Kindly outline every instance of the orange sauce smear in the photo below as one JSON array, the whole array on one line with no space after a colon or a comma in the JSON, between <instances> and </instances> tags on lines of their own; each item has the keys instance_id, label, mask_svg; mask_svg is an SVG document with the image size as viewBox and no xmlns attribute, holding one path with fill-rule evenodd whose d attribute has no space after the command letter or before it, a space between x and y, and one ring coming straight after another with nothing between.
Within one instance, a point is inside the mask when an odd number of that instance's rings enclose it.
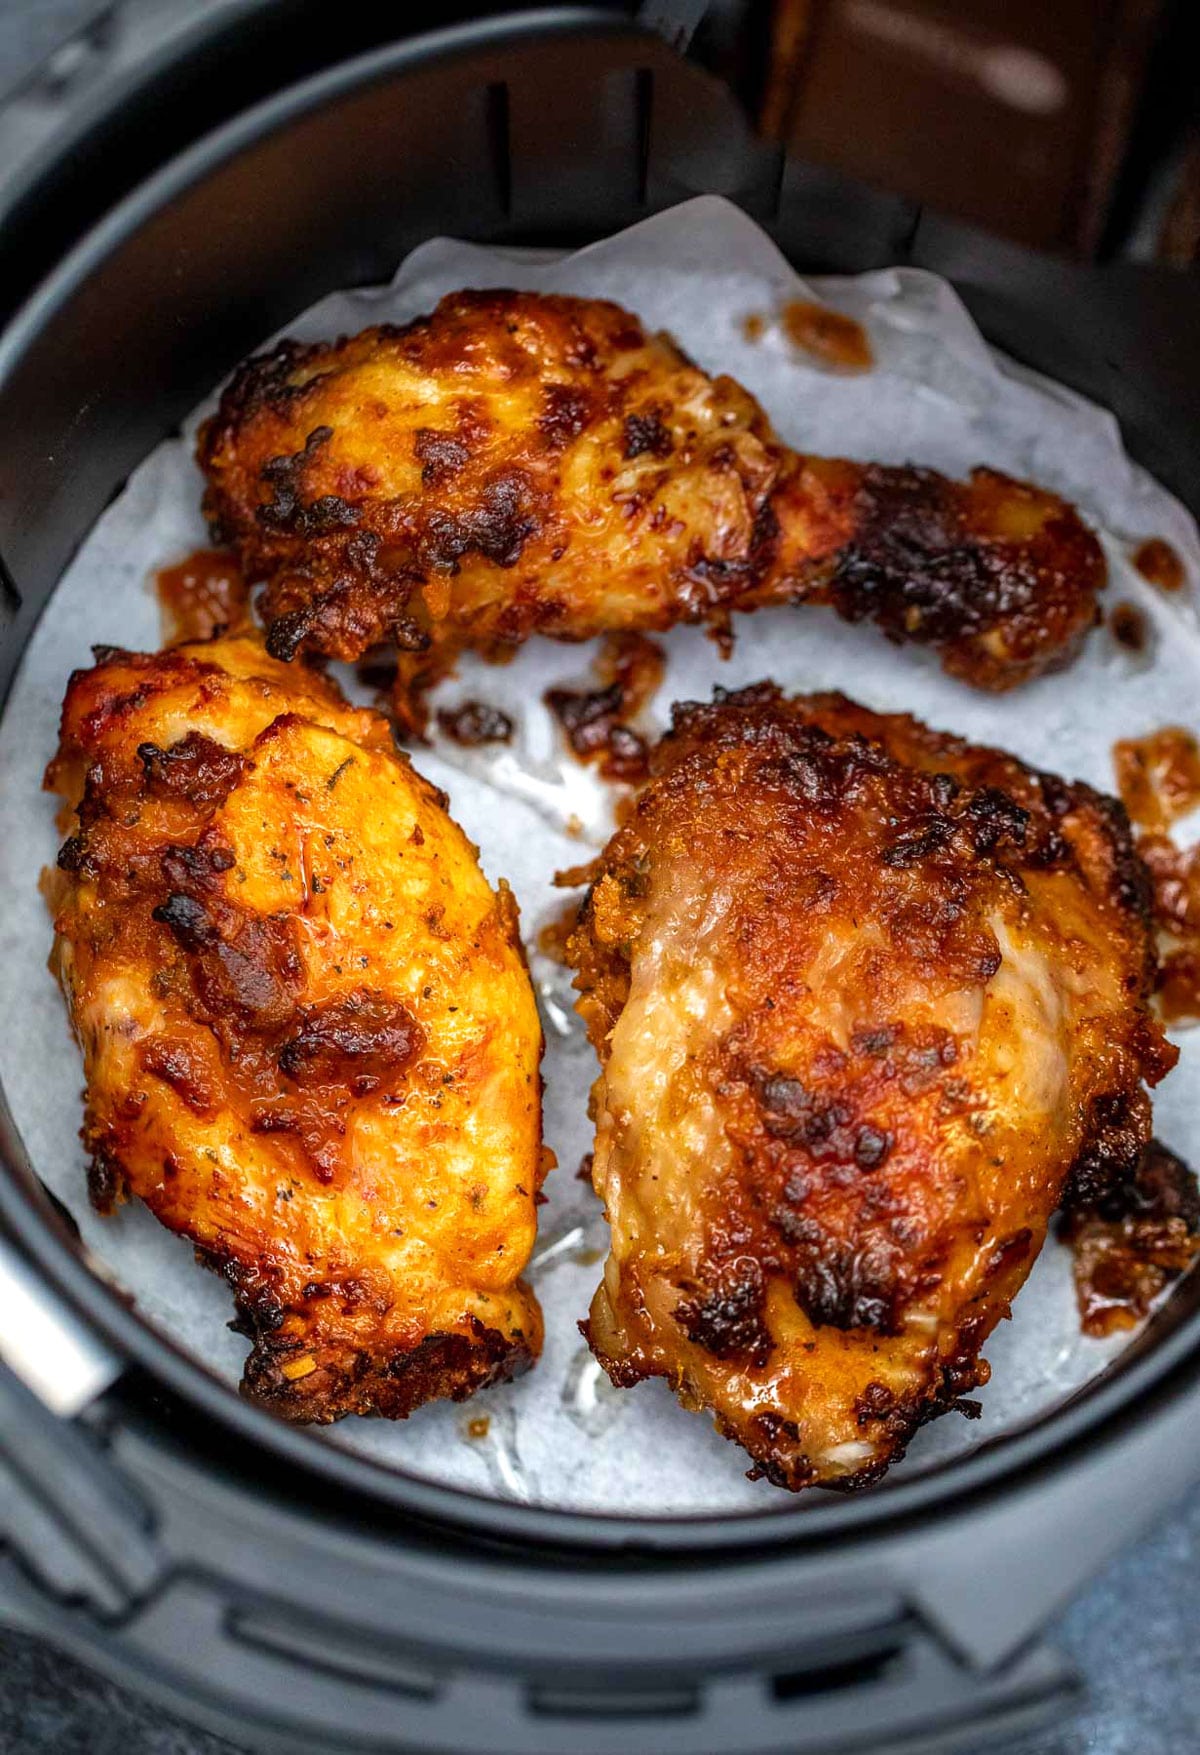
<instances>
[{"instance_id":1,"label":"orange sauce smear","mask_svg":"<svg viewBox=\"0 0 1200 1755\"><path fill-rule=\"evenodd\" d=\"M1185 571L1181 558L1171 544L1160 538L1151 538L1142 542L1133 554L1133 564L1143 577L1163 591L1172 593L1180 591L1185 583Z\"/></svg>"},{"instance_id":2,"label":"orange sauce smear","mask_svg":"<svg viewBox=\"0 0 1200 1755\"><path fill-rule=\"evenodd\" d=\"M873 350L866 329L856 320L819 303L793 299L782 308L780 315L784 330L792 344L826 366L840 371L858 373L870 371L875 363Z\"/></svg>"},{"instance_id":3,"label":"orange sauce smear","mask_svg":"<svg viewBox=\"0 0 1200 1755\"><path fill-rule=\"evenodd\" d=\"M208 639L219 633L239 630L249 625L249 590L236 561L228 551L202 548L174 565L158 571L155 587L163 620L164 643L169 645Z\"/></svg>"}]
</instances>

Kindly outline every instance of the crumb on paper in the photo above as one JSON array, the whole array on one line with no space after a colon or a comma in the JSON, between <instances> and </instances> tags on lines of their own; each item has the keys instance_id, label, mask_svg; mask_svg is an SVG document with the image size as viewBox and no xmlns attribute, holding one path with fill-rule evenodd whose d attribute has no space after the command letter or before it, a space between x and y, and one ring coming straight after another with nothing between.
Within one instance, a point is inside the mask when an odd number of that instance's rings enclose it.
<instances>
[{"instance_id":1,"label":"crumb on paper","mask_svg":"<svg viewBox=\"0 0 1200 1755\"><path fill-rule=\"evenodd\" d=\"M472 699L451 708L440 708L437 713L437 723L444 735L461 747L475 747L487 744L511 742L515 729L515 724L512 718L502 710L483 701Z\"/></svg>"},{"instance_id":2,"label":"crumb on paper","mask_svg":"<svg viewBox=\"0 0 1200 1755\"><path fill-rule=\"evenodd\" d=\"M556 888L579 888L592 884L600 874L603 868L603 855L597 854L593 859L581 865L563 869L554 874L553 883Z\"/></svg>"},{"instance_id":3,"label":"crumb on paper","mask_svg":"<svg viewBox=\"0 0 1200 1755\"><path fill-rule=\"evenodd\" d=\"M714 613L705 629L706 638L717 647L720 659L725 663L731 659L735 651L737 642L731 614L727 610L723 613Z\"/></svg>"},{"instance_id":4,"label":"crumb on paper","mask_svg":"<svg viewBox=\"0 0 1200 1755\"><path fill-rule=\"evenodd\" d=\"M1144 652L1150 640L1150 625L1144 611L1134 604L1127 601L1123 601L1114 605L1108 616L1108 627L1115 641L1126 650L1136 653Z\"/></svg>"},{"instance_id":5,"label":"crumb on paper","mask_svg":"<svg viewBox=\"0 0 1200 1755\"><path fill-rule=\"evenodd\" d=\"M567 967L567 943L578 922L579 902L573 898L538 929L535 940L536 949L542 955L559 966Z\"/></svg>"}]
</instances>

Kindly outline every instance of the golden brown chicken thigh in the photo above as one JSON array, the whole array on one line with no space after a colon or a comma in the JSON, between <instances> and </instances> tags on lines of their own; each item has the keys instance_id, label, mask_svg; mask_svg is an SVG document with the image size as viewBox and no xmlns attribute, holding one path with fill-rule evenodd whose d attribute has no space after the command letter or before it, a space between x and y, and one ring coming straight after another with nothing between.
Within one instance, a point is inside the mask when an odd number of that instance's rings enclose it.
<instances>
[{"instance_id":1,"label":"golden brown chicken thigh","mask_svg":"<svg viewBox=\"0 0 1200 1755\"><path fill-rule=\"evenodd\" d=\"M604 1069L594 1091L594 1183L611 1225L611 1254L586 1327L594 1351L618 1385L664 1375L687 1406L708 1408L768 1477L784 1487L860 1485L877 1477L920 1425L987 1379L979 1349L1025 1279L1067 1186L1086 1199L1134 1172L1150 1130L1147 1092L1175 1058L1145 1007L1154 965L1144 882L1121 807L1087 788L1040 775L1009 757L827 695L789 701L769 685L678 709L635 810L601 856L570 947L584 1016Z\"/></svg>"},{"instance_id":2,"label":"golden brown chicken thigh","mask_svg":"<svg viewBox=\"0 0 1200 1755\"><path fill-rule=\"evenodd\" d=\"M56 936L53 960L85 1058L91 1196L102 1212L133 1193L229 1281L251 1346L242 1391L290 1420L326 1422L354 1412L400 1417L433 1397L461 1397L523 1369L540 1351L541 1312L519 1277L532 1247L541 1163L538 1021L508 891L492 892L442 798L396 751L382 716L352 708L317 674L269 659L256 636L235 636L149 655L109 652L71 678L48 782L77 812L52 881Z\"/></svg>"},{"instance_id":3,"label":"golden brown chicken thigh","mask_svg":"<svg viewBox=\"0 0 1200 1755\"><path fill-rule=\"evenodd\" d=\"M239 370L200 437L198 456L208 481L206 511L219 538L234 545L250 579L267 581L262 606L271 651L285 658L304 647L350 659L381 641L420 653L433 673L457 649L510 647L536 632L574 641L612 630L663 630L681 621L726 625L730 612L804 600L831 603L848 620L874 619L892 639L934 645L947 669L980 686L999 690L1069 661L1094 619L1105 567L1099 545L1071 507L1055 496L986 469L959 484L922 469L884 467L798 455L781 444L757 402L728 376L708 377L671 342L610 302L495 290L450 294L428 318L325 345L282 344Z\"/></svg>"}]
</instances>

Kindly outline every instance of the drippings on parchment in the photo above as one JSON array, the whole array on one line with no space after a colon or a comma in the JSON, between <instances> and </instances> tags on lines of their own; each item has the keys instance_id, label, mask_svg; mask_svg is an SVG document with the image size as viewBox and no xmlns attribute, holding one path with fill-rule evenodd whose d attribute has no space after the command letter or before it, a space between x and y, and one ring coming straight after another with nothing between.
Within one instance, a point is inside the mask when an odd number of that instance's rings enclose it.
<instances>
[{"instance_id":1,"label":"drippings on parchment","mask_svg":"<svg viewBox=\"0 0 1200 1755\"><path fill-rule=\"evenodd\" d=\"M415 641L411 646L397 650L393 659L374 655L356 668L361 681L367 667L378 678L385 693L377 703L391 718L396 735L402 743L427 744L433 691L456 673L458 656L452 648L429 647ZM515 728L509 716L483 702L470 702L465 705L489 716L495 735L472 735L484 729L482 717L473 725L468 717L460 726L465 735L459 737L440 711L437 716L443 733L461 743L506 741ZM488 665L499 667L512 662L517 648L500 645L479 652L478 656ZM500 736L499 721L506 720L510 731Z\"/></svg>"},{"instance_id":2,"label":"drippings on parchment","mask_svg":"<svg viewBox=\"0 0 1200 1755\"><path fill-rule=\"evenodd\" d=\"M780 315L783 330L792 344L825 366L839 371L859 373L871 370L875 362L870 339L863 325L855 319L819 303L803 300L792 300L783 306Z\"/></svg>"},{"instance_id":3,"label":"drippings on parchment","mask_svg":"<svg viewBox=\"0 0 1200 1755\"><path fill-rule=\"evenodd\" d=\"M1200 847L1180 848L1168 834L1160 832L1146 832L1139 837L1138 850L1151 875L1156 923L1161 930L1180 940L1200 934Z\"/></svg>"},{"instance_id":4,"label":"drippings on parchment","mask_svg":"<svg viewBox=\"0 0 1200 1755\"><path fill-rule=\"evenodd\" d=\"M429 697L434 689L455 671L455 656L451 651L427 650L399 650L390 671L389 693L386 700L379 703L389 713L397 736L402 743L427 743L431 709Z\"/></svg>"},{"instance_id":5,"label":"drippings on parchment","mask_svg":"<svg viewBox=\"0 0 1200 1755\"><path fill-rule=\"evenodd\" d=\"M796 299L784 304L777 313L777 320L790 344L827 369L847 373L864 373L874 368L875 360L868 332L859 321L818 302ZM743 337L748 343L757 344L766 332L771 319L765 314L755 311L744 315L741 324Z\"/></svg>"},{"instance_id":6,"label":"drippings on parchment","mask_svg":"<svg viewBox=\"0 0 1200 1755\"><path fill-rule=\"evenodd\" d=\"M1200 801L1200 757L1194 737L1179 728L1167 728L1147 738L1118 742L1113 751L1120 795L1132 819L1142 825L1136 845L1151 878L1153 918L1159 959L1155 987L1158 1013L1166 1025L1200 1022L1200 847L1181 848L1167 832L1168 824Z\"/></svg>"},{"instance_id":7,"label":"drippings on parchment","mask_svg":"<svg viewBox=\"0 0 1200 1755\"><path fill-rule=\"evenodd\" d=\"M1194 735L1182 727L1168 726L1140 738L1120 740L1112 747L1119 794L1132 820L1145 828L1161 831L1200 803L1200 748Z\"/></svg>"},{"instance_id":8,"label":"drippings on parchment","mask_svg":"<svg viewBox=\"0 0 1200 1755\"><path fill-rule=\"evenodd\" d=\"M161 610L164 646L206 640L222 633L239 630L250 624L250 591L236 561L227 550L201 548L174 565L160 570L155 577L155 590Z\"/></svg>"},{"instance_id":9,"label":"drippings on parchment","mask_svg":"<svg viewBox=\"0 0 1200 1755\"><path fill-rule=\"evenodd\" d=\"M621 690L622 710L626 718L633 718L648 707L661 684L665 670L666 657L663 647L657 642L638 632L621 632L608 635L603 642L596 663L597 678L603 683L615 683Z\"/></svg>"},{"instance_id":10,"label":"drippings on parchment","mask_svg":"<svg viewBox=\"0 0 1200 1755\"><path fill-rule=\"evenodd\" d=\"M438 709L437 722L443 734L462 747L475 747L487 744L510 742L514 732L514 721L502 710L482 701L471 699L453 708Z\"/></svg>"},{"instance_id":11,"label":"drippings on parchment","mask_svg":"<svg viewBox=\"0 0 1200 1755\"><path fill-rule=\"evenodd\" d=\"M1200 847L1182 848L1165 832L1143 832L1138 839L1138 851L1149 872L1152 885L1152 909L1159 954L1159 967L1156 979L1157 1008L1164 1024L1200 1022Z\"/></svg>"},{"instance_id":12,"label":"drippings on parchment","mask_svg":"<svg viewBox=\"0 0 1200 1755\"><path fill-rule=\"evenodd\" d=\"M1181 590L1185 582L1185 570L1180 556L1170 543L1160 538L1151 538L1142 542L1133 554L1133 565L1142 576L1165 592L1173 593Z\"/></svg>"},{"instance_id":13,"label":"drippings on parchment","mask_svg":"<svg viewBox=\"0 0 1200 1755\"><path fill-rule=\"evenodd\" d=\"M644 738L621 720L621 702L619 689L614 685L598 691L548 690L543 698L562 726L574 753L585 762L597 757L600 772L607 779L631 782L642 781L648 774L648 746Z\"/></svg>"},{"instance_id":14,"label":"drippings on parchment","mask_svg":"<svg viewBox=\"0 0 1200 1755\"><path fill-rule=\"evenodd\" d=\"M1193 944L1166 952L1161 958L1156 984L1156 994L1159 1014L1164 1024L1186 1025L1200 1021L1200 948Z\"/></svg>"},{"instance_id":15,"label":"drippings on parchment","mask_svg":"<svg viewBox=\"0 0 1200 1755\"><path fill-rule=\"evenodd\" d=\"M551 688L542 697L564 730L571 748L581 762L597 761L600 773L607 779L636 783L646 778L649 770L649 748L646 738L630 723L648 704L662 681L666 657L659 643L635 632L607 636L593 668L600 686L594 689Z\"/></svg>"},{"instance_id":16,"label":"drippings on parchment","mask_svg":"<svg viewBox=\"0 0 1200 1755\"><path fill-rule=\"evenodd\" d=\"M1195 1175L1182 1160L1156 1140L1147 1147L1134 1178L1093 1204L1066 1209L1060 1221L1060 1235L1073 1251L1076 1294L1083 1331L1098 1338L1136 1326L1165 1288L1187 1270L1200 1252L1200 1192Z\"/></svg>"},{"instance_id":17,"label":"drippings on parchment","mask_svg":"<svg viewBox=\"0 0 1200 1755\"><path fill-rule=\"evenodd\" d=\"M1146 649L1149 639L1149 624L1145 613L1137 606L1127 601L1123 601L1114 605L1108 616L1108 627L1115 641L1129 652L1140 653Z\"/></svg>"}]
</instances>

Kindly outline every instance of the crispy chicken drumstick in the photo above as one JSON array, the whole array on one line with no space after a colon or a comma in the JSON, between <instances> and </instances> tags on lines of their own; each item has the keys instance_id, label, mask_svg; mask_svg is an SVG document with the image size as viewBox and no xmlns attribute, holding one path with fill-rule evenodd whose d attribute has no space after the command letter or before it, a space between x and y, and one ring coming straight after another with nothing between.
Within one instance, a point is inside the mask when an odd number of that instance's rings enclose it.
<instances>
[{"instance_id":1,"label":"crispy chicken drumstick","mask_svg":"<svg viewBox=\"0 0 1200 1755\"><path fill-rule=\"evenodd\" d=\"M1064 1193L1090 1199L1135 1170L1150 1130L1147 1092L1175 1059L1145 1007L1154 966L1145 881L1121 807L1091 790L1035 773L1013 758L828 695L788 701L766 683L712 704L680 707L633 814L602 855L569 948L585 1019L604 1068L595 1090L594 1182L611 1224L611 1252L588 1324L591 1345L617 1385L664 1375L687 1406L707 1409L776 1484L857 1486L878 1477L918 1426L987 1380L980 1349L1027 1275Z\"/></svg>"},{"instance_id":2,"label":"crispy chicken drumstick","mask_svg":"<svg viewBox=\"0 0 1200 1755\"><path fill-rule=\"evenodd\" d=\"M271 652L285 659L304 648L348 659L383 641L420 653L432 674L459 648L503 649L538 633L574 641L612 630L663 630L681 621L725 625L730 612L801 601L831 603L847 620L874 619L891 639L933 645L948 670L985 689L1004 689L1069 661L1094 619L1105 567L1098 543L1070 506L1052 494L985 469L958 483L931 472L801 456L780 443L758 403L731 378L704 374L664 335L649 335L635 317L609 302L495 290L448 295L431 316L326 345L283 344L240 368L200 436L198 457L207 478L206 512L219 538L234 545L251 581L267 582L262 604Z\"/></svg>"},{"instance_id":3,"label":"crispy chicken drumstick","mask_svg":"<svg viewBox=\"0 0 1200 1755\"><path fill-rule=\"evenodd\" d=\"M461 1398L530 1364L541 1348L541 1314L519 1276L532 1248L540 1171L540 1030L508 890L492 892L439 794L396 752L382 716L350 707L316 674L269 659L256 636L235 636L146 656L114 651L71 678L48 782L76 811L54 878L55 965L85 1059L91 1198L102 1212L133 1193L229 1281L251 1346L242 1391L290 1420L326 1422L352 1412L400 1417L433 1397Z\"/></svg>"}]
</instances>

